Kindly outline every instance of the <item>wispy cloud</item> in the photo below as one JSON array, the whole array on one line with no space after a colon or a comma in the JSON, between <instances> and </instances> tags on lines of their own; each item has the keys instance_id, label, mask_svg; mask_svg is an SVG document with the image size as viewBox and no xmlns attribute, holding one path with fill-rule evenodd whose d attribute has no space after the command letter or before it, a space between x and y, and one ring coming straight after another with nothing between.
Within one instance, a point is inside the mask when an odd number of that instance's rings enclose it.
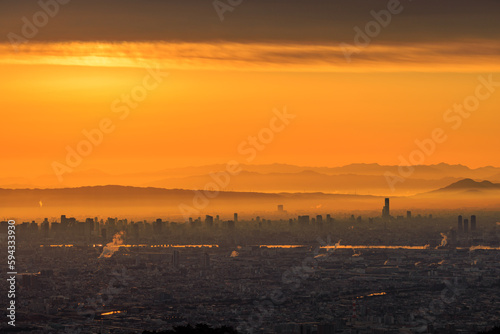
<instances>
[{"instance_id":1,"label":"wispy cloud","mask_svg":"<svg viewBox=\"0 0 500 334\"><path fill-rule=\"evenodd\" d=\"M16 53L9 44L0 44L0 64L37 64L79 66L123 67L143 67L146 63L155 62L167 69L194 70L280 71L303 72L398 72L406 71L437 72L491 72L500 71L500 45L489 40L472 40L461 42L409 44L388 44L372 45L358 54L354 54L350 63L346 63L342 48L336 45L300 44L232 43L227 42L213 43L128 42L113 43L102 42L31 43L20 46Z\"/></svg>"}]
</instances>

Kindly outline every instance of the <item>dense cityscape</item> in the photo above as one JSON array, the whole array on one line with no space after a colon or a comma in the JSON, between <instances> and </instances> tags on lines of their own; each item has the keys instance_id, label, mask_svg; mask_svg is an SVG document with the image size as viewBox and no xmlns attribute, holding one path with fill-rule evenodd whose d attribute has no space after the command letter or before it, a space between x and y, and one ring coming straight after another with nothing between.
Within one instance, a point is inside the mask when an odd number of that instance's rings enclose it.
<instances>
[{"instance_id":1,"label":"dense cityscape","mask_svg":"<svg viewBox=\"0 0 500 334\"><path fill-rule=\"evenodd\" d=\"M498 0L443 0L439 1L377 0L310 1L296 0L222 0L200 1L146 0L8 0L0 1L0 103L3 126L0 132L0 257L3 273L0 282L0 334L500 334L500 135L500 32Z\"/></svg>"},{"instance_id":2,"label":"dense cityscape","mask_svg":"<svg viewBox=\"0 0 500 334\"><path fill-rule=\"evenodd\" d=\"M28 329L33 333L140 333L145 330L158 331L190 324L205 324L216 327L229 326L243 333L401 333L477 333L500 324L498 314L499 302L496 292L500 286L499 213L423 215L392 216L387 198L381 215L372 217L326 214L292 216L279 204L276 212L267 214L273 219L256 217L241 220L236 212L230 221L211 216L191 218L184 222L169 222L159 218L150 222L111 218L88 218L82 221L63 215L59 219L16 223L17 247L16 307L18 328ZM2 289L7 289L8 281L2 281ZM4 220L1 224L3 232L8 222Z\"/></svg>"}]
</instances>

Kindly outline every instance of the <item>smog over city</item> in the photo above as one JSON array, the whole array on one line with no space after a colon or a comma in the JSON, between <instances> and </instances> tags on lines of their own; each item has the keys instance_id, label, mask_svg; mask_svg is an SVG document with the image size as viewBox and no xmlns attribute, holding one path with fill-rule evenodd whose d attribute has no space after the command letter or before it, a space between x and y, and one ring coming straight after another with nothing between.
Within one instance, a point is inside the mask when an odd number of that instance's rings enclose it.
<instances>
[{"instance_id":1,"label":"smog over city","mask_svg":"<svg viewBox=\"0 0 500 334\"><path fill-rule=\"evenodd\" d=\"M335 0L317 1L240 0L186 1L128 0L7 0L0 2L0 101L2 116L0 182L1 333L140 334L317 334L446 333L461 334L500 333L500 44L500 1Z\"/></svg>"}]
</instances>

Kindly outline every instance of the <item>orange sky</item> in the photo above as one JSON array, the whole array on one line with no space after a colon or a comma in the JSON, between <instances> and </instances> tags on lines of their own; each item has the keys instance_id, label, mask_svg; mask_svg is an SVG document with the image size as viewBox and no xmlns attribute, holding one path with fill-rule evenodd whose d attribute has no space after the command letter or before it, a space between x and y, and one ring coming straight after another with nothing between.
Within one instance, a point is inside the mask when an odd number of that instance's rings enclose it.
<instances>
[{"instance_id":1,"label":"orange sky","mask_svg":"<svg viewBox=\"0 0 500 334\"><path fill-rule=\"evenodd\" d=\"M3 176L33 176L52 173L53 161L65 162L66 146L74 147L83 139L82 130L96 128L103 119L109 118L115 127L75 169L82 170L96 168L111 173L157 170L169 167L221 163L232 159L244 162L246 157L238 153L240 143L269 125L274 109L286 109L297 117L263 149L252 163L283 163L320 166L336 166L357 162L399 164L399 155L406 157L416 148L414 140L428 138L434 128L442 128L448 137L424 163L459 163L474 167L489 165L500 166L498 126L499 118L500 92L492 93L455 131L443 118L445 111L475 93L479 75L500 82L500 58L489 41L470 41L464 44L479 52L453 54L454 44L442 45L423 44L410 46L384 45L370 47L351 63L345 62L338 46L306 45L175 43L152 42L142 43L30 43L15 53L8 44L0 45L0 63L3 130L0 134L3 163L0 170ZM159 65L169 75L123 120L112 109L113 102L142 83L148 72L144 67Z\"/></svg>"}]
</instances>

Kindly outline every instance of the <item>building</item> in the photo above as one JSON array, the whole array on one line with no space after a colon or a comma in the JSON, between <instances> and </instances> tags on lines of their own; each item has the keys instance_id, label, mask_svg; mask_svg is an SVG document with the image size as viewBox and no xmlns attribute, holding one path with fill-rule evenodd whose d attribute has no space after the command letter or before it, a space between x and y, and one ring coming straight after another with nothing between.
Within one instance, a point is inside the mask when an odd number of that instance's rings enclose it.
<instances>
[{"instance_id":1,"label":"building","mask_svg":"<svg viewBox=\"0 0 500 334\"><path fill-rule=\"evenodd\" d=\"M135 243L139 244L139 225L136 223L132 223L131 225L132 233L132 237Z\"/></svg>"},{"instance_id":2,"label":"building","mask_svg":"<svg viewBox=\"0 0 500 334\"><path fill-rule=\"evenodd\" d=\"M385 198L385 204L382 211L382 217L387 219L388 218L390 217L390 211L389 198Z\"/></svg>"},{"instance_id":3,"label":"building","mask_svg":"<svg viewBox=\"0 0 500 334\"><path fill-rule=\"evenodd\" d=\"M238 222L238 213L234 213L234 220L233 218L234 222Z\"/></svg>"},{"instance_id":4,"label":"building","mask_svg":"<svg viewBox=\"0 0 500 334\"><path fill-rule=\"evenodd\" d=\"M107 230L106 228L102 228L101 231L102 243L104 246L107 242Z\"/></svg>"},{"instance_id":5,"label":"building","mask_svg":"<svg viewBox=\"0 0 500 334\"><path fill-rule=\"evenodd\" d=\"M64 230L68 227L69 223L69 219L67 219L66 215L61 215L60 224L61 222L61 228Z\"/></svg>"},{"instance_id":6,"label":"building","mask_svg":"<svg viewBox=\"0 0 500 334\"><path fill-rule=\"evenodd\" d=\"M153 224L153 229L156 234L161 234L163 229L163 222L161 218L158 218Z\"/></svg>"},{"instance_id":7,"label":"building","mask_svg":"<svg viewBox=\"0 0 500 334\"><path fill-rule=\"evenodd\" d=\"M407 218L409 221L411 218L411 211L407 211L406 219Z\"/></svg>"},{"instance_id":8,"label":"building","mask_svg":"<svg viewBox=\"0 0 500 334\"><path fill-rule=\"evenodd\" d=\"M210 227L209 228L213 226L213 222L214 222L213 216L207 215L206 215L205 219L205 223L206 227Z\"/></svg>"},{"instance_id":9,"label":"building","mask_svg":"<svg viewBox=\"0 0 500 334\"><path fill-rule=\"evenodd\" d=\"M318 224L322 224L323 222L323 220L322 215L317 215L316 217L316 221Z\"/></svg>"},{"instance_id":10,"label":"building","mask_svg":"<svg viewBox=\"0 0 500 334\"><path fill-rule=\"evenodd\" d=\"M310 219L308 215L303 215L305 216L298 216L298 223L301 224L309 224L310 220Z\"/></svg>"},{"instance_id":11,"label":"building","mask_svg":"<svg viewBox=\"0 0 500 334\"><path fill-rule=\"evenodd\" d=\"M476 229L476 216L474 215L472 215L470 219L470 223L471 231L475 231Z\"/></svg>"},{"instance_id":12,"label":"building","mask_svg":"<svg viewBox=\"0 0 500 334\"><path fill-rule=\"evenodd\" d=\"M43 236L43 237L47 238L49 234L50 224L48 220L48 218L45 218L41 225L41 229Z\"/></svg>"},{"instance_id":13,"label":"building","mask_svg":"<svg viewBox=\"0 0 500 334\"><path fill-rule=\"evenodd\" d=\"M284 210L284 206L281 204L277 206L277 211L279 212L283 212Z\"/></svg>"},{"instance_id":14,"label":"building","mask_svg":"<svg viewBox=\"0 0 500 334\"><path fill-rule=\"evenodd\" d=\"M458 216L457 231L458 233L462 233L463 231L463 227L462 216L460 215Z\"/></svg>"},{"instance_id":15,"label":"building","mask_svg":"<svg viewBox=\"0 0 500 334\"><path fill-rule=\"evenodd\" d=\"M468 223L469 223L468 219L464 219L463 230L464 233L468 233Z\"/></svg>"},{"instance_id":16,"label":"building","mask_svg":"<svg viewBox=\"0 0 500 334\"><path fill-rule=\"evenodd\" d=\"M235 227L235 222L233 220L229 220L227 221L223 221L223 227L230 229L234 229Z\"/></svg>"}]
</instances>

